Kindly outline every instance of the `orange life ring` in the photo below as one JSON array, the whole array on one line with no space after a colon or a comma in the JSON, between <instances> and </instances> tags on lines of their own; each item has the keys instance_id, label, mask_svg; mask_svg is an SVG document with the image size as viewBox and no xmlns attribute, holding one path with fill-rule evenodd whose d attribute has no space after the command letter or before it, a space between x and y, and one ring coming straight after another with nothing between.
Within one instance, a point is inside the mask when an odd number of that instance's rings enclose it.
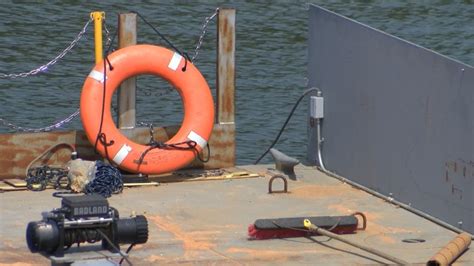
<instances>
[{"instance_id":1,"label":"orange life ring","mask_svg":"<svg viewBox=\"0 0 474 266\"><path fill-rule=\"evenodd\" d=\"M187 62L181 55L162 47L150 45L134 45L119 50L107 56L112 67L111 71L107 65L105 97L103 94L104 68L103 62L96 65L86 79L82 91L80 102L80 110L82 123L87 136L92 145L96 145L98 152L103 156L114 162L120 168L134 173L157 174L173 171L183 167L190 163L195 157L197 152L201 151L206 145L212 131L214 120L214 102L208 84L200 72L191 62ZM191 149L177 149L168 147L149 150L150 146L142 145L131 141L118 130L112 118L111 109L112 96L120 84L126 79L141 74L152 74L162 77L173 85L180 94L184 107L184 116L182 124L177 134L165 143L171 145L178 143L193 143L195 147ZM99 133L103 133L106 138L107 146L103 141L96 144ZM105 103L101 129L102 105L103 99ZM186 70L182 69L186 64Z\"/></svg>"}]
</instances>

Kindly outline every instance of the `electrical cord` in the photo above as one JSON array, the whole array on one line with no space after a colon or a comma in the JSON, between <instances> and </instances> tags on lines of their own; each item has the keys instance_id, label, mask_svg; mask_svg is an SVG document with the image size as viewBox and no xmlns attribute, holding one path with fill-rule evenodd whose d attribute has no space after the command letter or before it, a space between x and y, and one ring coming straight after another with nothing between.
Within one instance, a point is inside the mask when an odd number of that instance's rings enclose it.
<instances>
[{"instance_id":1,"label":"electrical cord","mask_svg":"<svg viewBox=\"0 0 474 266\"><path fill-rule=\"evenodd\" d=\"M72 152L76 152L76 150L74 146L68 143L58 143L54 145L53 145L38 156L30 162L26 168L25 172L25 176L28 176L30 169L34 163L40 159L47 154L52 152L55 149L61 147L59 146L64 146L72 150L70 151Z\"/></svg>"},{"instance_id":2,"label":"electrical cord","mask_svg":"<svg viewBox=\"0 0 474 266\"><path fill-rule=\"evenodd\" d=\"M126 254L128 255L131 250L136 244L131 244L127 249L125 253ZM122 264L124 260L124 258L123 258L119 261L119 265L123 265Z\"/></svg>"},{"instance_id":3,"label":"electrical cord","mask_svg":"<svg viewBox=\"0 0 474 266\"><path fill-rule=\"evenodd\" d=\"M129 265L133 265L127 257L127 254L124 254L119 248L114 245L112 241L108 238L106 234L101 231L100 229L96 229L97 232L103 237L112 248L122 256L122 259L125 259Z\"/></svg>"},{"instance_id":4,"label":"electrical cord","mask_svg":"<svg viewBox=\"0 0 474 266\"><path fill-rule=\"evenodd\" d=\"M315 88L312 88L305 90L301 96L298 99L292 109L289 115L283 125L274 141L272 143L266 151L256 160L254 164L258 164L261 160L270 150L270 149L274 147L274 146L278 141L284 130L294 113L299 104L303 98L307 95L312 92L316 92L318 90Z\"/></svg>"},{"instance_id":5,"label":"electrical cord","mask_svg":"<svg viewBox=\"0 0 474 266\"><path fill-rule=\"evenodd\" d=\"M107 57L112 47L114 42L117 35L117 29L111 40L109 46L103 55L103 91L102 102L101 117L99 127L99 129L94 146L94 150L97 154L97 146L100 141L104 146L107 154L107 147L114 144L114 141L112 140L108 143L106 142L106 138L105 134L102 133L103 124L103 120L105 111L106 89L107 75L106 76L107 68L107 63L111 72L114 69L109 60L108 57Z\"/></svg>"}]
</instances>

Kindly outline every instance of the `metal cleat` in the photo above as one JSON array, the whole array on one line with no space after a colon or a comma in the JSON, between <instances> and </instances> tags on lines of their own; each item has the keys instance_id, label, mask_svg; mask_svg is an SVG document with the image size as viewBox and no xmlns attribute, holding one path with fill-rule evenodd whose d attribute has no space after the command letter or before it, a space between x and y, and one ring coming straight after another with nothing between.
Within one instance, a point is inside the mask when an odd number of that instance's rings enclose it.
<instances>
[{"instance_id":1,"label":"metal cleat","mask_svg":"<svg viewBox=\"0 0 474 266\"><path fill-rule=\"evenodd\" d=\"M275 162L276 168L276 169L280 171L286 175L291 179L295 180L296 176L294 170L294 166L295 166L300 163L297 159L291 157L281 152L276 149L272 148L270 152Z\"/></svg>"}]
</instances>

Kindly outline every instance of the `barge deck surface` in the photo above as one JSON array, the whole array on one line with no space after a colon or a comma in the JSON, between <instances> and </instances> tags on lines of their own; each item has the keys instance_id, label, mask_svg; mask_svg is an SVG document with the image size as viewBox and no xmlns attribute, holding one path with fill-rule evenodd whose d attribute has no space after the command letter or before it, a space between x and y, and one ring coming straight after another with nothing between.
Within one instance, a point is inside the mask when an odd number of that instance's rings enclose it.
<instances>
[{"instance_id":1,"label":"barge deck surface","mask_svg":"<svg viewBox=\"0 0 474 266\"><path fill-rule=\"evenodd\" d=\"M122 218L133 213L145 215L148 219L150 233L148 242L133 249L130 254L130 261L137 265L164 264L229 264L233 265L246 264L307 264L320 265L389 264L390 262L338 241L322 236L265 240L247 240L247 226L260 218L300 217L304 216L349 215L356 211L364 212L368 219L367 229L344 237L385 252L414 264L425 264L428 259L453 238L456 234L418 216L332 178L312 167L299 165L296 169L297 181L289 180L289 194L267 194L268 177L214 181L169 183L154 187L131 188L109 198L110 205L118 209ZM0 264L13 265L47 265L51 262L41 255L30 253L26 245L25 230L28 222L40 220L42 211L48 211L60 206L60 199L51 196L53 189L40 192L29 192L23 191L0 193ZM474 251L470 248L456 261L455 265L474 264ZM254 173L264 173L269 165L239 166ZM423 243L404 243L403 239L424 239ZM275 186L279 188L280 184L276 179Z\"/></svg>"}]
</instances>

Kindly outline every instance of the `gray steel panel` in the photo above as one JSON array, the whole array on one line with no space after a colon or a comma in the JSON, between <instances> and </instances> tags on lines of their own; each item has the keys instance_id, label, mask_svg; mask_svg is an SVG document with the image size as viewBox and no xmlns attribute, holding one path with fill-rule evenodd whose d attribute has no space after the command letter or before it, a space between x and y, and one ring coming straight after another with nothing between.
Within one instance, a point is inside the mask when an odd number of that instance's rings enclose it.
<instances>
[{"instance_id":1,"label":"gray steel panel","mask_svg":"<svg viewBox=\"0 0 474 266\"><path fill-rule=\"evenodd\" d=\"M308 86L321 88L325 101L325 117L323 121L323 157L327 168L387 195L392 194L395 198L456 226L462 220L462 228L474 233L473 189L474 181L474 68L467 65L316 6L310 5ZM314 153L314 143L310 143L310 153ZM310 140L314 141L314 134L311 130Z\"/></svg>"}]
</instances>

